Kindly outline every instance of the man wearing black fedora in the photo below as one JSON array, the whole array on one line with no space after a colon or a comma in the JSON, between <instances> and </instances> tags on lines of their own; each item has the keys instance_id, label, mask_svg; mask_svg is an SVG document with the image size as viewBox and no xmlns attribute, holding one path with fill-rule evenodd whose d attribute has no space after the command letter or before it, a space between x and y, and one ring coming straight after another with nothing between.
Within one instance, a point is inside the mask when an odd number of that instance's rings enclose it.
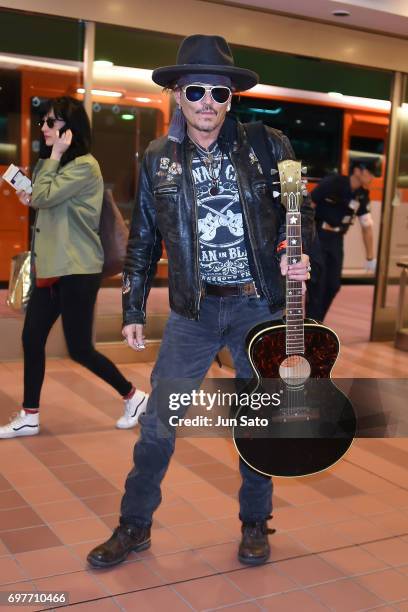
<instances>
[{"instance_id":1,"label":"man wearing black fedora","mask_svg":"<svg viewBox=\"0 0 408 612\"><path fill-rule=\"evenodd\" d=\"M305 281L308 277L308 256L288 267L285 256L279 261L282 250L282 222L285 216L279 201L272 193L242 124L229 114L232 93L249 89L259 81L255 72L236 67L228 43L220 36L194 35L186 38L180 45L176 65L155 69L152 76L154 82L173 91L177 106L167 135L150 143L143 160L123 276L123 335L132 349L143 350L146 302L164 240L168 258L169 297L171 310L162 341L159 355L151 376L152 390L146 412L140 419L141 429L134 451L134 466L127 478L121 505L120 523L109 540L90 551L87 561L94 567L106 568L124 561L130 552L149 549L152 517L161 501L161 484L175 447L175 428L169 401L170 393L198 389L215 357L222 347L229 347L238 379L252 378L252 370L245 351L245 335L257 323L281 317L284 298L282 275L287 273L290 279ZM240 461L242 483L239 494L242 537L237 556L242 563L252 565L265 564L270 554L267 523L272 511L272 481ZM293 157L291 146L283 133L268 128L266 134L271 156L275 161ZM309 205L302 206L304 251L308 252L312 234L313 215ZM185 410L179 409L176 417L183 417Z\"/></svg>"}]
</instances>

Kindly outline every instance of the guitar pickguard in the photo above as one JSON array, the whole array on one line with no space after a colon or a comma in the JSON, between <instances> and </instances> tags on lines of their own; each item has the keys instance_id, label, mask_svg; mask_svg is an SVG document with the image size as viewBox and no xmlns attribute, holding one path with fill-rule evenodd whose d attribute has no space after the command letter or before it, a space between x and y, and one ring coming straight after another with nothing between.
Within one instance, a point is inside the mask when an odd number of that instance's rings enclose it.
<instances>
[{"instance_id":1,"label":"guitar pickguard","mask_svg":"<svg viewBox=\"0 0 408 612\"><path fill-rule=\"evenodd\" d=\"M252 365L261 378L276 378L280 377L279 369L286 358L286 328L283 321L277 322L273 321L269 324L262 324L255 327L251 332L247 339L248 354ZM305 323L305 350L303 355L310 365L310 378L328 378L337 358L339 350L339 341L337 335L328 327L310 321Z\"/></svg>"}]
</instances>

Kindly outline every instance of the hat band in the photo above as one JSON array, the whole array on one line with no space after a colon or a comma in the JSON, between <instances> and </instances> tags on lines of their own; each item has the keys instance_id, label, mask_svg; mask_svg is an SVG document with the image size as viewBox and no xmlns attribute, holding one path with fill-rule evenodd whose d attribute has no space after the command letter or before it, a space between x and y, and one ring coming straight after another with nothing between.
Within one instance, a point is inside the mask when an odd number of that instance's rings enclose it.
<instances>
[{"instance_id":1,"label":"hat band","mask_svg":"<svg viewBox=\"0 0 408 612\"><path fill-rule=\"evenodd\" d=\"M201 74L190 74L182 76L177 80L177 86L180 87L191 84L196 83L200 83L212 85L217 85L229 87L231 90L232 82L230 77L223 75L207 74L203 73Z\"/></svg>"}]
</instances>

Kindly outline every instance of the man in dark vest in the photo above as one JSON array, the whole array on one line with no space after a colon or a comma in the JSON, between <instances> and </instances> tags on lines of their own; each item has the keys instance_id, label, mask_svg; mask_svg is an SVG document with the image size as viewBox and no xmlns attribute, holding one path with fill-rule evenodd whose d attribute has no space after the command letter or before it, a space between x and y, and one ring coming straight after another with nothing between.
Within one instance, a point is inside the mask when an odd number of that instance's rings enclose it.
<instances>
[{"instance_id":1,"label":"man in dark vest","mask_svg":"<svg viewBox=\"0 0 408 612\"><path fill-rule=\"evenodd\" d=\"M316 209L317 242L313 244L312 260L316 257L315 274L309 283L306 304L306 313L308 317L323 322L333 300L340 289L344 250L344 236L354 221L356 215L359 220L366 254L366 271L374 274L376 266L374 251L373 221L371 213L368 187L373 179L375 170L372 164L357 161L352 164L350 176L332 175L325 177L315 188L311 194L312 201Z\"/></svg>"},{"instance_id":2,"label":"man in dark vest","mask_svg":"<svg viewBox=\"0 0 408 612\"><path fill-rule=\"evenodd\" d=\"M228 114L232 93L252 88L259 80L253 71L236 67L228 43L220 36L193 35L186 38L180 46L176 65L155 69L152 77L154 82L173 91L177 106L167 135L152 142L145 153L139 183L139 192L133 215L123 279L123 334L131 348L143 351L146 302L164 240L168 258L169 290L171 312L164 334L159 355L151 376L152 390L146 413L140 418L141 432L134 450L134 467L127 477L121 508L120 522L110 539L88 553L88 562L94 567L109 567L124 561L131 551L140 551L149 547L152 516L161 501L161 484L175 447L175 429L164 422L170 402L163 402L162 388L191 381L198 389L218 351L225 346L230 350L238 379L253 378L245 347L245 335L255 324L281 317L284 304L283 275L302 282L308 278L308 255L288 267L281 233L285 215L278 196L273 195L242 125ZM267 521L272 511L272 481L240 461L242 484L239 493L242 539L238 554L241 563L254 565L264 563L270 556ZM283 133L268 128L267 135L271 158L277 161L293 157L292 148ZM304 253L308 252L313 226L313 210L305 204L302 209Z\"/></svg>"}]
</instances>

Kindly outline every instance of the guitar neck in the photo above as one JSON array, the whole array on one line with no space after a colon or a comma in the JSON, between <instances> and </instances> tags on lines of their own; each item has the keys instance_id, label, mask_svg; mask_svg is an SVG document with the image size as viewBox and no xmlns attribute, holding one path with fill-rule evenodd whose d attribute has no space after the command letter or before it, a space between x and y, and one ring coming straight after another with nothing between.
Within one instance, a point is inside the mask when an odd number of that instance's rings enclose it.
<instances>
[{"instance_id":1,"label":"guitar neck","mask_svg":"<svg viewBox=\"0 0 408 612\"><path fill-rule=\"evenodd\" d=\"M289 265L300 262L302 253L301 220L300 206L302 200L301 185L300 162L286 161L278 164L282 189L282 202L286 208L286 238L287 242L286 253ZM286 276L286 355L304 354L304 329L302 287L301 281L290 280Z\"/></svg>"},{"instance_id":2,"label":"guitar neck","mask_svg":"<svg viewBox=\"0 0 408 612\"><path fill-rule=\"evenodd\" d=\"M286 283L286 347L288 355L304 353L304 327L303 312L302 285L301 281L290 280L287 276ZM289 264L296 263L301 260L302 248L300 213L287 213L286 218L287 246L286 251ZM292 222L296 216L296 223Z\"/></svg>"}]
</instances>

